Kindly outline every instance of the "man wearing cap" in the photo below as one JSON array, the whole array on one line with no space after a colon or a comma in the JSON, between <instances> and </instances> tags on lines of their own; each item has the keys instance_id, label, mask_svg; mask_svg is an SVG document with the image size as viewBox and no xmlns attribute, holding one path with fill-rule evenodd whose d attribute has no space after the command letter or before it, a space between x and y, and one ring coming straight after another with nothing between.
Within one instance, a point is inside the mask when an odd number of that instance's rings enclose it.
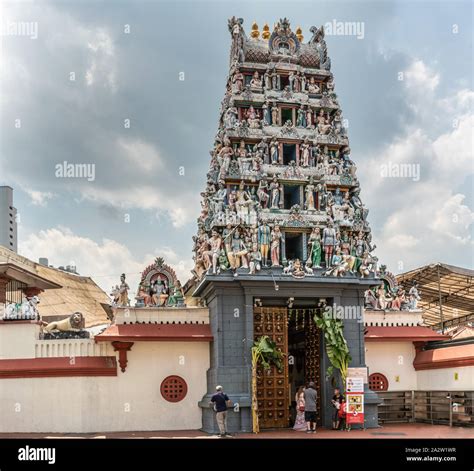
<instances>
[{"instance_id":1,"label":"man wearing cap","mask_svg":"<svg viewBox=\"0 0 474 471\"><path fill-rule=\"evenodd\" d=\"M230 436L230 435L227 431L227 406L230 402L229 398L224 392L222 386L218 385L216 388L216 393L211 397L210 405L213 406L216 413L216 419L219 429L221 437Z\"/></svg>"}]
</instances>

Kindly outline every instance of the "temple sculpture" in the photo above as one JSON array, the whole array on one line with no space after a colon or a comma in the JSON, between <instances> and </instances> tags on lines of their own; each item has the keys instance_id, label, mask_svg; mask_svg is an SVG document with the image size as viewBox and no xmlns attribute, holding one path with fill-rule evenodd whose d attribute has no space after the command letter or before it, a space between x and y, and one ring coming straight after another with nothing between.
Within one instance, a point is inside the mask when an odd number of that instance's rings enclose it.
<instances>
[{"instance_id":1,"label":"temple sculpture","mask_svg":"<svg viewBox=\"0 0 474 471\"><path fill-rule=\"evenodd\" d=\"M228 24L232 40L229 71L225 94L221 107L219 126L213 146L206 187L203 193L197 234L194 238L194 277L200 281L205 274L216 275L226 272L258 276L276 270L299 279L308 276L373 278L378 260L373 256L368 214L359 196L360 188L343 118L330 67L323 27L311 29L312 37L304 44L302 34L295 35L287 18L279 20L272 33L266 25L261 40L257 26L249 37L244 33L243 20L233 17ZM159 294L145 294L141 297L151 296L154 303L163 304Z\"/></svg>"},{"instance_id":2,"label":"temple sculpture","mask_svg":"<svg viewBox=\"0 0 474 471\"><path fill-rule=\"evenodd\" d=\"M135 298L136 302L135 307L185 307L183 290L175 272L169 265L165 264L163 258L157 257L153 264L149 265L142 273L137 292ZM206 255L206 259L211 260L211 265L214 261L217 268L218 258L214 258L215 252L211 250Z\"/></svg>"}]
</instances>

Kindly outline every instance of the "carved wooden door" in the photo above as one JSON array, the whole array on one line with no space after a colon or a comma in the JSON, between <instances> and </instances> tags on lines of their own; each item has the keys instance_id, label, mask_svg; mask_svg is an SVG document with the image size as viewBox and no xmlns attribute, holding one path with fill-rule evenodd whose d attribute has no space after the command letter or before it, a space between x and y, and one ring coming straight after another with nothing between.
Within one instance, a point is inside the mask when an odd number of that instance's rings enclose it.
<instances>
[{"instance_id":1,"label":"carved wooden door","mask_svg":"<svg viewBox=\"0 0 474 471\"><path fill-rule=\"evenodd\" d=\"M259 424L261 428L285 428L289 426L289 391L288 368L288 340L287 309L274 307L254 307L254 336L255 340L265 335L275 342L277 346L285 355L283 361L283 367L279 370L273 365L266 371L260 366L257 371L257 396L259 420Z\"/></svg>"},{"instance_id":2,"label":"carved wooden door","mask_svg":"<svg viewBox=\"0 0 474 471\"><path fill-rule=\"evenodd\" d=\"M309 310L305 315L309 315L308 322L306 322L305 335L305 383L307 384L312 381L316 382L317 398L317 422L320 426L322 421L321 410L321 403L322 399L321 394L321 369L320 346L320 331L313 320L314 313L313 310Z\"/></svg>"}]
</instances>

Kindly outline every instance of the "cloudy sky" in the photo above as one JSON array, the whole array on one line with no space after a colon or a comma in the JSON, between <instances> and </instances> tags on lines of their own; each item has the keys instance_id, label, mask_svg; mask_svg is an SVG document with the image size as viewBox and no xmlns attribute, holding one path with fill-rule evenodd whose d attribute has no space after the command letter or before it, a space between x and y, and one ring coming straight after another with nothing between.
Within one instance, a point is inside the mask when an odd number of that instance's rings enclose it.
<instances>
[{"instance_id":1,"label":"cloudy sky","mask_svg":"<svg viewBox=\"0 0 474 471\"><path fill-rule=\"evenodd\" d=\"M356 164L379 258L394 274L436 261L473 268L473 164L472 3L451 1L429 2L271 2L254 0L246 2L228 1L21 2L1 3L0 110L0 183L14 187L19 216L19 253L36 260L42 255L56 266L74 263L81 274L90 275L107 291L124 271L134 286L140 271L158 255L164 256L185 283L192 265L192 240L199 211L199 194L203 189L226 80L230 40L226 19L234 15L243 18L247 34L253 21L272 25L281 17L288 16L294 28L301 26L307 41L310 37L309 27L338 21L358 23L363 35L326 35L337 91L348 126L352 157ZM56 164L66 162L96 165L94 179L57 177ZM384 174L384 170L405 163L420 171L419 178L398 178ZM31 24L31 29L18 35L14 25Z\"/></svg>"}]
</instances>

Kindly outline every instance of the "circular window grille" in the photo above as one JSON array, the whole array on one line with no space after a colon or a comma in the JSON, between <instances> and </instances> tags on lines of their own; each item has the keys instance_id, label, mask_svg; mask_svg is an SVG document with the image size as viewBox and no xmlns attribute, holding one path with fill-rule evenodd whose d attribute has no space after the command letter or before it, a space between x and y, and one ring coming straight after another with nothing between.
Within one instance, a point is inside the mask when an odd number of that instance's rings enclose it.
<instances>
[{"instance_id":1,"label":"circular window grille","mask_svg":"<svg viewBox=\"0 0 474 471\"><path fill-rule=\"evenodd\" d=\"M165 378L161 384L160 389L162 395L164 399L170 402L178 402L182 400L186 397L187 391L187 385L184 379L178 376L173 375Z\"/></svg>"},{"instance_id":2,"label":"circular window grille","mask_svg":"<svg viewBox=\"0 0 474 471\"><path fill-rule=\"evenodd\" d=\"M369 376L369 388L374 391L387 391L388 389L388 381L386 377L382 374L380 373L374 373Z\"/></svg>"}]
</instances>

